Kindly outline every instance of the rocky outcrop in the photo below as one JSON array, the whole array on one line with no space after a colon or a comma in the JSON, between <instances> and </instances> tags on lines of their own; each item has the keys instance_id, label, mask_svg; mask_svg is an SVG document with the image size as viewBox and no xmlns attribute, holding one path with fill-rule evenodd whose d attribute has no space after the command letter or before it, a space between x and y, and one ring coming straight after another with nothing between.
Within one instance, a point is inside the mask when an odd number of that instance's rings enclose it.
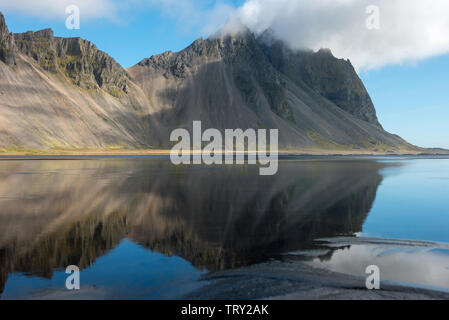
<instances>
[{"instance_id":1,"label":"rocky outcrop","mask_svg":"<svg viewBox=\"0 0 449 320\"><path fill-rule=\"evenodd\" d=\"M0 61L1 61L10 66L15 65L16 63L16 49L13 37L9 31L3 15L0 11Z\"/></svg>"},{"instance_id":2,"label":"rocky outcrop","mask_svg":"<svg viewBox=\"0 0 449 320\"><path fill-rule=\"evenodd\" d=\"M310 87L318 94L325 97L343 110L355 116L360 119L375 125L381 127L377 117L375 108L371 99L365 87L355 71L354 68L349 60L339 59L335 58L329 49L322 49L317 52L302 50L293 51L281 41L274 41L264 34L258 40L268 58L275 68L297 83L303 83Z\"/></svg>"},{"instance_id":3,"label":"rocky outcrop","mask_svg":"<svg viewBox=\"0 0 449 320\"><path fill-rule=\"evenodd\" d=\"M66 38L54 37L52 29L45 29L35 32L29 31L25 33L18 34L14 34L14 38L18 48L21 52L35 60L44 70L56 73L59 71L68 77L78 86L84 89L96 89L100 88L112 95L117 96L127 92L129 78L126 72L115 60L105 53L97 49L95 45L88 41L78 38Z\"/></svg>"}]
</instances>

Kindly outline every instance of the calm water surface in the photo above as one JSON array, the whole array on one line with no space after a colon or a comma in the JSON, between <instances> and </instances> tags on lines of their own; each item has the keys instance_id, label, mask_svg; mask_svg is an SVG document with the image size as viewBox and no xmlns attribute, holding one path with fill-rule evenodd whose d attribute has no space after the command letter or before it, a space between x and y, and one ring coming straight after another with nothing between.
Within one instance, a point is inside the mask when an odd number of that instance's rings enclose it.
<instances>
[{"instance_id":1,"label":"calm water surface","mask_svg":"<svg viewBox=\"0 0 449 320\"><path fill-rule=\"evenodd\" d=\"M363 275L367 265L379 264L384 279L449 289L449 252L446 248L396 247L377 245L352 245L325 249L314 239L338 236L351 236L423 240L449 244L449 159L409 159L403 158L374 160L366 159L290 159L280 161L278 174L271 177L261 177L257 166L174 167L167 159L118 157L53 160L0 160L0 292L3 299L28 298L99 298L155 299L176 298L202 285L198 280L203 273L245 266L274 259L301 259L289 253L313 249L324 253L305 260L309 263L340 272ZM81 290L75 293L65 290L65 269L69 264L81 267Z\"/></svg>"}]
</instances>

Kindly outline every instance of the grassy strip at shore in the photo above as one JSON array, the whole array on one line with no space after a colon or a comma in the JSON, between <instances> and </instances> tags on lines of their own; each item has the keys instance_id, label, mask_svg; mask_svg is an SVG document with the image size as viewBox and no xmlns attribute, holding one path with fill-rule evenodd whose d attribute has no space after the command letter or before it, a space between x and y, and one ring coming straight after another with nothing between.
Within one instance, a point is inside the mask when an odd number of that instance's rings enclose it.
<instances>
[{"instance_id":1,"label":"grassy strip at shore","mask_svg":"<svg viewBox=\"0 0 449 320\"><path fill-rule=\"evenodd\" d=\"M130 155L130 156L134 155L138 156L143 155L170 155L171 150L163 149L136 149L132 150L126 149L53 149L43 150L19 148L15 149L10 149L0 148L0 156L25 156L29 155L56 156L67 156L74 155L81 156L85 155L87 156ZM282 149L278 151L279 155L364 155L411 155L434 154L449 154L448 150L433 149L411 150L396 150L387 152L383 151L364 149L350 149L344 150L322 149ZM192 150L191 149L190 154L198 154L202 151ZM219 152L221 153L229 154L234 153L231 151ZM250 152L246 151L243 153L247 154Z\"/></svg>"}]
</instances>

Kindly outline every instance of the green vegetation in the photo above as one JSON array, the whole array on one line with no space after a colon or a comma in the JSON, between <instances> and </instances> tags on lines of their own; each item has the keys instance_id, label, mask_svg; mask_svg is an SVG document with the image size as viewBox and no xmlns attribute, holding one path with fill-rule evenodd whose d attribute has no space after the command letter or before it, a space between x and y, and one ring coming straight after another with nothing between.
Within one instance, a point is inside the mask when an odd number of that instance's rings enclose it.
<instances>
[{"instance_id":1,"label":"green vegetation","mask_svg":"<svg viewBox=\"0 0 449 320\"><path fill-rule=\"evenodd\" d=\"M331 140L325 138L316 132L314 131L307 131L307 136L313 141L321 148L323 149L334 150L349 150L354 149L353 146L347 146L336 143Z\"/></svg>"}]
</instances>

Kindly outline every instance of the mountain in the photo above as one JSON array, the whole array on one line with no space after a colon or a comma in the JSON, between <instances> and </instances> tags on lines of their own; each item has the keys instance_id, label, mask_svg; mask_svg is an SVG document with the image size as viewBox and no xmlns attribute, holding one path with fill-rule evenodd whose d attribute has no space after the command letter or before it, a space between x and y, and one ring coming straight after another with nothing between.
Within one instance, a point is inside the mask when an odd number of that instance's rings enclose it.
<instances>
[{"instance_id":1,"label":"mountain","mask_svg":"<svg viewBox=\"0 0 449 320\"><path fill-rule=\"evenodd\" d=\"M193 120L202 120L204 127L225 128L279 128L280 144L282 148L297 148L399 150L403 148L414 148L399 137L385 132L379 123L370 97L349 61L337 59L328 51L293 53L280 43L269 45L262 39L256 39L252 33L248 31L232 36L219 34L206 40L200 39L184 50L177 53L167 52L142 61L128 70L134 80L142 87L152 106L157 109L157 113L149 115L151 137L159 139L156 145L168 140L169 131L175 127L189 128Z\"/></svg>"},{"instance_id":2,"label":"mountain","mask_svg":"<svg viewBox=\"0 0 449 320\"><path fill-rule=\"evenodd\" d=\"M0 61L1 61L9 66L15 65L16 63L15 56L16 58L16 50L13 37L10 33L5 22L4 16L0 12Z\"/></svg>"},{"instance_id":3,"label":"mountain","mask_svg":"<svg viewBox=\"0 0 449 320\"><path fill-rule=\"evenodd\" d=\"M322 49L315 53L312 51L293 51L286 46L280 41L273 40L269 32L266 32L258 39L266 55L275 68L286 76L300 86L304 84L311 88L317 93L326 98L342 109L360 119L381 127L377 117L375 108L371 99L366 89L361 80L358 76L349 60L339 59L335 59L329 49Z\"/></svg>"},{"instance_id":4,"label":"mountain","mask_svg":"<svg viewBox=\"0 0 449 320\"><path fill-rule=\"evenodd\" d=\"M27 148L31 149L84 148L106 149L112 147L140 148L146 145L145 126L140 108L146 104L146 99L141 90L130 80L127 72L107 54L99 50L90 42L77 38L56 38L50 29L34 32L27 32L23 34L10 34L0 14L1 37L0 88L0 146L6 149Z\"/></svg>"},{"instance_id":5,"label":"mountain","mask_svg":"<svg viewBox=\"0 0 449 320\"><path fill-rule=\"evenodd\" d=\"M168 148L173 144L169 142L170 132L176 128L191 129L193 120L201 120L204 128L279 129L279 144L282 149L399 152L416 152L422 150L383 130L368 92L349 61L335 58L329 50L311 51L292 51L281 42L270 39L267 34L257 37L247 30L233 35L219 33L207 39L200 39L178 53L168 52L145 59L126 71L111 57L98 49L91 42L78 38L57 38L50 29L19 34L10 33L0 13L0 147L5 150L28 149L48 150L55 149L131 149Z\"/></svg>"}]
</instances>

